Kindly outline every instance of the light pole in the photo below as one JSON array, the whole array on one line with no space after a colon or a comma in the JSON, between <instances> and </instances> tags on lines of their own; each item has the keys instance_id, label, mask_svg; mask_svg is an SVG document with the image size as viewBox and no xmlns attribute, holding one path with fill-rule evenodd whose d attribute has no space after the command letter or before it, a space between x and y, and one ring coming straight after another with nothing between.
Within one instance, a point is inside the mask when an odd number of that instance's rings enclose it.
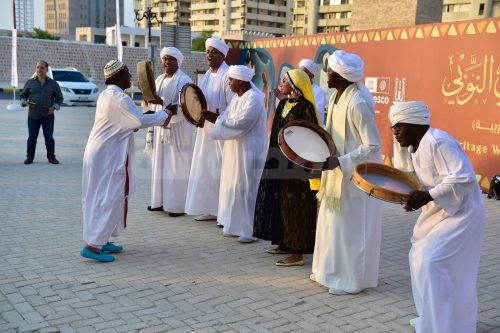
<instances>
[{"instance_id":1,"label":"light pole","mask_svg":"<svg viewBox=\"0 0 500 333\"><path fill-rule=\"evenodd\" d=\"M141 15L138 9L134 9L136 21L140 21L146 18L148 25L148 39L149 59L152 64L152 68L154 72L154 46L151 42L151 28L154 19L158 23L163 23L163 18L165 15L165 13L160 13L160 19L158 18L157 13L152 11L152 6L147 6L145 11L143 11Z\"/></svg>"}]
</instances>

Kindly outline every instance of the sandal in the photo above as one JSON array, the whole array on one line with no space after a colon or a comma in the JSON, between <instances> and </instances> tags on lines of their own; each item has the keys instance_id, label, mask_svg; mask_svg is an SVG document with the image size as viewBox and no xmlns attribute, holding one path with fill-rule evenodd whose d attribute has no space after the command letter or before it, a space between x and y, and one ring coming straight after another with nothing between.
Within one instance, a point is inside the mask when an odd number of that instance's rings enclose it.
<instances>
[{"instance_id":1,"label":"sandal","mask_svg":"<svg viewBox=\"0 0 500 333\"><path fill-rule=\"evenodd\" d=\"M303 266L304 264L304 260L303 258L295 260L290 260L289 258L285 258L287 259L277 261L275 264L276 264L276 266L288 267L291 266Z\"/></svg>"},{"instance_id":2,"label":"sandal","mask_svg":"<svg viewBox=\"0 0 500 333\"><path fill-rule=\"evenodd\" d=\"M278 248L280 247L276 247L274 248L270 248L265 250L267 253L272 254L287 254L289 253L285 250Z\"/></svg>"}]
</instances>

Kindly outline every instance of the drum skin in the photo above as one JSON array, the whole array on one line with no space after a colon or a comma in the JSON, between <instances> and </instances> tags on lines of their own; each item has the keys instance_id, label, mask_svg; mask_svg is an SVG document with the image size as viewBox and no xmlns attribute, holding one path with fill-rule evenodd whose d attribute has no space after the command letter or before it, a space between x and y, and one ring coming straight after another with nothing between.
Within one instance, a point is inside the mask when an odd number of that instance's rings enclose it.
<instances>
[{"instance_id":1,"label":"drum skin","mask_svg":"<svg viewBox=\"0 0 500 333\"><path fill-rule=\"evenodd\" d=\"M320 161L322 162L308 160L295 151L287 144L285 136L287 135L286 130L293 126L304 127L309 129L323 140L327 147L330 157L334 154L336 150L334 143L328 132L318 125L306 120L292 120L284 125L280 130L278 134L278 144L283 154L291 161L307 169L316 170L322 170L326 161ZM308 149L314 150L315 146L308 146Z\"/></svg>"},{"instance_id":2,"label":"drum skin","mask_svg":"<svg viewBox=\"0 0 500 333\"><path fill-rule=\"evenodd\" d=\"M201 89L197 85L190 83L183 86L180 93L180 103L182 111L187 120L193 124L198 125L200 121L202 115L201 110L207 110L207 104L206 99Z\"/></svg>"},{"instance_id":3,"label":"drum skin","mask_svg":"<svg viewBox=\"0 0 500 333\"><path fill-rule=\"evenodd\" d=\"M409 174L389 166L383 164L373 163L364 163L357 166L352 177L352 180L357 187L368 194L384 201L401 204L406 203L409 199L409 193L398 192L372 183L366 179L366 174L371 174L387 178L389 181L392 180L396 183L403 184L413 190L419 190L423 187L414 177Z\"/></svg>"},{"instance_id":4,"label":"drum skin","mask_svg":"<svg viewBox=\"0 0 500 333\"><path fill-rule=\"evenodd\" d=\"M152 69L149 61L141 61L137 63L137 72L139 80L140 88L144 99L147 103L151 103L160 99L156 94L155 80L154 79Z\"/></svg>"}]
</instances>

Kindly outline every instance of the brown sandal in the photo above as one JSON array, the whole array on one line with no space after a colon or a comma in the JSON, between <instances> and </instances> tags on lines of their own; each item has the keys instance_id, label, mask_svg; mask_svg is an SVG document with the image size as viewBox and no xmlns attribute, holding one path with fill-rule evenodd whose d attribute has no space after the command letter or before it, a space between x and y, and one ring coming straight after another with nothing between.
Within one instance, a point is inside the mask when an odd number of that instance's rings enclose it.
<instances>
[{"instance_id":1,"label":"brown sandal","mask_svg":"<svg viewBox=\"0 0 500 333\"><path fill-rule=\"evenodd\" d=\"M274 248L270 248L265 250L267 253L272 254L287 254L289 253L285 250L278 248L280 247L276 247Z\"/></svg>"}]
</instances>

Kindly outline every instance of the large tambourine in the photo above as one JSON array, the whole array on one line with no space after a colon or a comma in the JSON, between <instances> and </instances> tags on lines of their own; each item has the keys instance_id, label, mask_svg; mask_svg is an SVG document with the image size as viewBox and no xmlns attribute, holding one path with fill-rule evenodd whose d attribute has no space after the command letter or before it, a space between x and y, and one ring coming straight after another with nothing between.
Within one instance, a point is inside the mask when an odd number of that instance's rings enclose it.
<instances>
[{"instance_id":1,"label":"large tambourine","mask_svg":"<svg viewBox=\"0 0 500 333\"><path fill-rule=\"evenodd\" d=\"M409 199L409 192L421 189L421 185L414 177L409 174L389 166L383 164L373 163L364 163L357 166L352 177L352 180L357 187L371 196L384 201L401 204L406 203Z\"/></svg>"},{"instance_id":2,"label":"large tambourine","mask_svg":"<svg viewBox=\"0 0 500 333\"><path fill-rule=\"evenodd\" d=\"M207 104L206 99L201 89L196 85L191 83L183 86L180 93L180 103L182 111L187 120L193 124L198 125L202 116L202 111L207 109Z\"/></svg>"},{"instance_id":3,"label":"large tambourine","mask_svg":"<svg viewBox=\"0 0 500 333\"><path fill-rule=\"evenodd\" d=\"M150 61L141 61L137 63L137 72L141 91L144 99L147 103L151 103L157 101L162 99L156 95L156 91L155 82L152 71Z\"/></svg>"},{"instance_id":4,"label":"large tambourine","mask_svg":"<svg viewBox=\"0 0 500 333\"><path fill-rule=\"evenodd\" d=\"M278 136L278 144L283 154L291 161L305 168L315 170L321 170L328 157L332 156L336 150L334 143L328 132L318 125L306 120L292 120L285 124L280 130Z\"/></svg>"}]
</instances>

